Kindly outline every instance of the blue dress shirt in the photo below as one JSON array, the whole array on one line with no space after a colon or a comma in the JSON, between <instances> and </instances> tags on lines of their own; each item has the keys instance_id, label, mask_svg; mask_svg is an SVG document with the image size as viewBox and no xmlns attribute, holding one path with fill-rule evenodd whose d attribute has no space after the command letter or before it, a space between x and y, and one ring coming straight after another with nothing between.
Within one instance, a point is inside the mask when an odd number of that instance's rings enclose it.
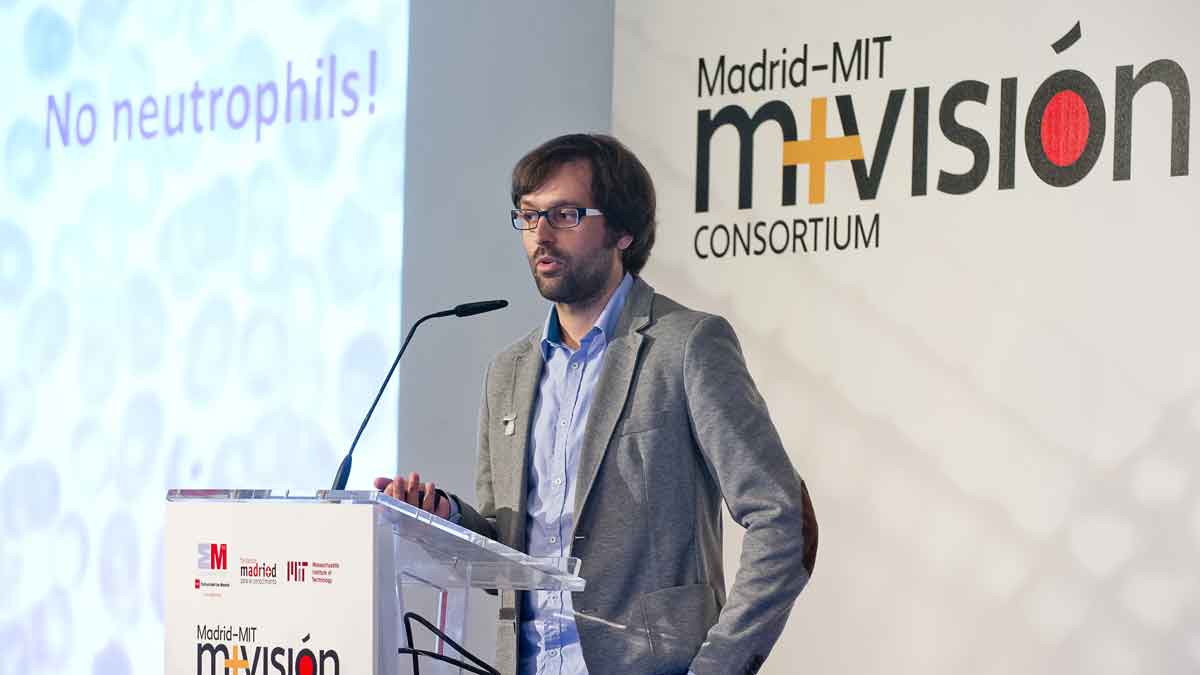
<instances>
[{"instance_id":1,"label":"blue dress shirt","mask_svg":"<svg viewBox=\"0 0 1200 675\"><path fill-rule=\"evenodd\" d=\"M561 557L570 555L575 514L574 510L580 449L605 351L633 282L632 275L626 274L595 324L581 340L579 350L572 351L564 343L555 307L551 307L543 333L540 350L545 361L533 414L528 458L527 527L527 552L533 557ZM521 675L584 675L588 672L583 659L570 592L527 592L524 600L520 630L519 671Z\"/></svg>"}]
</instances>

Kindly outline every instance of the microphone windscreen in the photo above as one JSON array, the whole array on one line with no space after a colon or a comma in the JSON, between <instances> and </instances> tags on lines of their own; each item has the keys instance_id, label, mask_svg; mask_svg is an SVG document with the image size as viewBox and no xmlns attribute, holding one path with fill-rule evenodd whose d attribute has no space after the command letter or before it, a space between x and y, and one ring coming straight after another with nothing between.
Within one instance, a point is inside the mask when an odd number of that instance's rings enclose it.
<instances>
[{"instance_id":1,"label":"microphone windscreen","mask_svg":"<svg viewBox=\"0 0 1200 675\"><path fill-rule=\"evenodd\" d=\"M501 309L508 306L508 301L504 300L488 300L461 304L456 306L453 311L456 317L466 317Z\"/></svg>"}]
</instances>

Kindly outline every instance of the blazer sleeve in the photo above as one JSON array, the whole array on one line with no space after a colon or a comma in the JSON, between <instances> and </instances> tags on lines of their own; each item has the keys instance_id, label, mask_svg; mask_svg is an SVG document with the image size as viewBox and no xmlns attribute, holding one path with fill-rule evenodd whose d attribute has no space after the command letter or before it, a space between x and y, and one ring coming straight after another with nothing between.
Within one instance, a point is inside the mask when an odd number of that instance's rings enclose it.
<instances>
[{"instance_id":1,"label":"blazer sleeve","mask_svg":"<svg viewBox=\"0 0 1200 675\"><path fill-rule=\"evenodd\" d=\"M490 451L489 434L490 415L488 396L488 381L491 375L491 366L484 377L483 395L480 407L478 438L478 453L476 475L476 508L455 495L461 515L459 525L492 539L498 539L496 525L494 491L492 480L492 463Z\"/></svg>"},{"instance_id":2,"label":"blazer sleeve","mask_svg":"<svg viewBox=\"0 0 1200 675\"><path fill-rule=\"evenodd\" d=\"M746 530L740 556L740 567L718 620L709 631L690 668L698 675L756 672L781 634L795 599L807 583L815 561L817 534L816 522L804 484L792 464L770 418L766 406L747 369L736 335L727 321L719 316L708 316L695 324L684 350L684 387L695 440L711 474L715 477L732 518Z\"/></svg>"}]
</instances>

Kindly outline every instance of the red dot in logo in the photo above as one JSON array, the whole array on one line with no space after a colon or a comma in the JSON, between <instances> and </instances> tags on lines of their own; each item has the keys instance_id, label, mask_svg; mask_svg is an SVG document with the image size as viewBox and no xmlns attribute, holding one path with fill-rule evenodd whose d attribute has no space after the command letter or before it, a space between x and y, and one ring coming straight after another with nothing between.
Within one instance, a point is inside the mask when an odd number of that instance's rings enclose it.
<instances>
[{"instance_id":1,"label":"red dot in logo","mask_svg":"<svg viewBox=\"0 0 1200 675\"><path fill-rule=\"evenodd\" d=\"M303 653L297 660L297 675L314 675L315 671L315 658L311 654Z\"/></svg>"},{"instance_id":2,"label":"red dot in logo","mask_svg":"<svg viewBox=\"0 0 1200 675\"><path fill-rule=\"evenodd\" d=\"M1073 91L1061 91L1052 98L1047 105L1042 117L1041 130L1041 138L1043 149L1048 160L1059 167L1068 167L1075 163L1081 156L1086 146L1090 129L1090 120L1086 104L1080 95Z\"/></svg>"}]
</instances>

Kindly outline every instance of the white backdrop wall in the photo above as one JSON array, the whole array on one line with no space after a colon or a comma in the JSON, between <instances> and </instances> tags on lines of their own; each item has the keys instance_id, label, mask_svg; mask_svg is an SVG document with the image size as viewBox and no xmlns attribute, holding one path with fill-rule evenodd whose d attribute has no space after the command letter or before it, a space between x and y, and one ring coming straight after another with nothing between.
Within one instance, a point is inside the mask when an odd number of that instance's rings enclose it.
<instances>
[{"instance_id":1,"label":"white backdrop wall","mask_svg":"<svg viewBox=\"0 0 1200 675\"><path fill-rule=\"evenodd\" d=\"M1200 72L1199 5L1163 0L1134 5L1109 0L1073 5L1020 2L810 3L627 0L616 3L613 128L644 159L659 188L659 242L644 274L652 284L688 304L730 316L795 463L810 485L822 528L816 571L764 673L1186 673L1200 667L1197 567L1200 562L1200 321L1191 309L1200 275L1194 261L1200 241L1193 156L1197 115L1188 90ZM708 127L738 113L776 115L748 134L743 152L751 147L749 204L739 201L739 135L730 124L711 133L708 205L697 204L699 155L709 146ZM1123 66L1133 75L1144 72L1157 81L1137 90L1127 112L1120 106ZM727 569L735 570L741 530L727 522ZM878 155L890 99L897 99L890 148ZM803 142L815 136L860 138L821 148ZM824 171L807 162L785 172L784 162L810 161L828 151ZM1129 180L1120 166L1126 130L1130 141ZM857 180L849 156L865 158ZM857 43L860 62L843 73Z\"/></svg>"}]
</instances>

